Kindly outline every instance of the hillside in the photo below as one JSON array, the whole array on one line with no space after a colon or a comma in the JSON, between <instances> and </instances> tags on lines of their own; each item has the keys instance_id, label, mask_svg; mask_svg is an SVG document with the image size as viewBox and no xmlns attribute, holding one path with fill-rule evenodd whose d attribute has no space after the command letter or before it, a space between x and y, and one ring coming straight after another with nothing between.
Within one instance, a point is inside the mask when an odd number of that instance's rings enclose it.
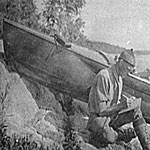
<instances>
[{"instance_id":1,"label":"hillside","mask_svg":"<svg viewBox=\"0 0 150 150\"><path fill-rule=\"evenodd\" d=\"M87 48L90 49L97 51L102 51L107 53L116 54L120 53L121 51L125 50L125 48L114 45L112 45L108 43L103 42L91 41L86 38L87 37L83 37L77 41L77 42L75 43L79 45Z\"/></svg>"},{"instance_id":2,"label":"hillside","mask_svg":"<svg viewBox=\"0 0 150 150\"><path fill-rule=\"evenodd\" d=\"M87 48L90 49L97 51L101 51L112 54L118 54L122 51L126 49L126 48L121 47L116 45L114 45L107 43L103 42L91 41L87 39L86 38L85 36L84 39L81 40L81 39L75 43L79 45ZM150 51L146 50L135 50L135 54L138 55L150 55Z\"/></svg>"}]
</instances>

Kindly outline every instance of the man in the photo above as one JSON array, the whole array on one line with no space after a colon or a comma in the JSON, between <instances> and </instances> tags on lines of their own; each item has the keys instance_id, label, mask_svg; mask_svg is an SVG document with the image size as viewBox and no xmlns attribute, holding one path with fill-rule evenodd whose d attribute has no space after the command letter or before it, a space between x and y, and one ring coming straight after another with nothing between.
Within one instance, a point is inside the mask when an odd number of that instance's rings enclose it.
<instances>
[{"instance_id":1,"label":"man","mask_svg":"<svg viewBox=\"0 0 150 150\"><path fill-rule=\"evenodd\" d=\"M123 51L120 55L116 64L109 68L100 71L96 76L94 80L90 91L89 98L89 103L88 103L90 115L88 126L89 131L91 131L92 135L90 141L90 143L98 147L103 146L120 141L128 142L137 135L142 145L144 150L150 150L150 138L148 132L146 134L147 126L140 110L140 100L133 97L129 98L123 96L122 92L123 78L125 77L130 73L134 71L135 65L135 57L132 49L130 50ZM135 131L131 128L125 129L121 128L121 126L131 122L133 122L133 127L134 125ZM121 113L122 109L128 109L131 111L125 111Z\"/></svg>"}]
</instances>

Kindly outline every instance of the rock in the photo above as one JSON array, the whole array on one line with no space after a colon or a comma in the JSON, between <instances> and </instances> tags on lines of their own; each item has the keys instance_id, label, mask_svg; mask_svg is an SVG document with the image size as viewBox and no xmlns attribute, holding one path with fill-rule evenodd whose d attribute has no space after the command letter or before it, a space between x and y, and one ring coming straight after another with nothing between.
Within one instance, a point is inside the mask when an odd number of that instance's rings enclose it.
<instances>
[{"instance_id":1,"label":"rock","mask_svg":"<svg viewBox=\"0 0 150 150\"><path fill-rule=\"evenodd\" d=\"M76 112L80 113L82 116L89 116L88 105L88 103L83 102L79 100L74 99L72 104Z\"/></svg>"},{"instance_id":2,"label":"rock","mask_svg":"<svg viewBox=\"0 0 150 150\"><path fill-rule=\"evenodd\" d=\"M47 112L44 117L44 120L49 122L55 126L57 126L55 121L56 119L56 114L55 113L51 111L47 111ZM54 120L54 118L55 118L55 119Z\"/></svg>"},{"instance_id":3,"label":"rock","mask_svg":"<svg viewBox=\"0 0 150 150\"><path fill-rule=\"evenodd\" d=\"M4 40L0 39L0 54L1 52L4 53L4 50L3 41Z\"/></svg>"},{"instance_id":4,"label":"rock","mask_svg":"<svg viewBox=\"0 0 150 150\"><path fill-rule=\"evenodd\" d=\"M52 112L53 112L53 114L51 113L47 114L46 118L47 120L49 115L54 119L52 120L56 120L55 121L54 125L55 124L58 126L56 127L63 128L63 121L65 116L66 116L62 109L62 107L58 101L56 99L53 93L47 88L37 83L32 82L27 79L28 78L23 78L24 82L26 85L28 89L29 90L36 101L37 104L39 108L49 110Z\"/></svg>"},{"instance_id":5,"label":"rock","mask_svg":"<svg viewBox=\"0 0 150 150\"><path fill-rule=\"evenodd\" d=\"M43 121L39 121L36 125L35 127L38 134L39 134L46 138L51 139L56 142L59 143L63 143L61 142L65 139L64 138L63 134L60 134L56 128L56 127L49 123L50 122L45 121L41 120Z\"/></svg>"},{"instance_id":6,"label":"rock","mask_svg":"<svg viewBox=\"0 0 150 150\"><path fill-rule=\"evenodd\" d=\"M132 140L130 146L132 150L142 150L142 147L138 139L139 138L136 138Z\"/></svg>"},{"instance_id":7,"label":"rock","mask_svg":"<svg viewBox=\"0 0 150 150\"><path fill-rule=\"evenodd\" d=\"M128 148L129 150L129 147L122 144L123 145L115 144L109 144L107 147L97 148L94 146L88 143L83 143L83 141L80 145L81 149L84 150L126 150Z\"/></svg>"},{"instance_id":8,"label":"rock","mask_svg":"<svg viewBox=\"0 0 150 150\"><path fill-rule=\"evenodd\" d=\"M0 63L0 85L0 93L1 97L4 101L4 103L3 103L5 108L4 113L5 111L5 118L9 124L9 126L13 126L19 128L23 127L26 123L28 121L32 119L37 112L38 111L38 107L35 101L23 82L20 78L18 74L14 73L9 73L3 64Z\"/></svg>"},{"instance_id":9,"label":"rock","mask_svg":"<svg viewBox=\"0 0 150 150\"><path fill-rule=\"evenodd\" d=\"M0 63L0 91L1 101L3 99L4 101L6 94L7 89L8 91L7 86L8 82L10 82L10 76L11 76L8 71L2 63Z\"/></svg>"},{"instance_id":10,"label":"rock","mask_svg":"<svg viewBox=\"0 0 150 150\"><path fill-rule=\"evenodd\" d=\"M61 143L63 139L64 138L62 133L58 132L57 127L55 123L55 110L54 112L51 110L47 111L42 109L39 109L37 104L31 94L26 87L26 86L23 81L17 73L9 73L5 66L1 63L0 64L0 99L1 104L0 111L1 121L5 121L6 122L8 126L7 131L8 135L12 136L15 134L26 137L29 134L32 140L36 140L37 142L46 144L52 147L55 145L56 146L61 146L60 142Z\"/></svg>"},{"instance_id":11,"label":"rock","mask_svg":"<svg viewBox=\"0 0 150 150\"><path fill-rule=\"evenodd\" d=\"M46 138L52 139L54 141L58 143L61 143L64 139L63 133L59 132L58 131L57 126L55 126L53 122L53 118L52 118L49 116L48 115L49 120L45 120L46 117L47 119L47 114L49 114L53 112L42 110L38 110L40 111L36 114L35 115L34 119L31 120L28 124L28 125L32 127L33 126L36 130L36 132Z\"/></svg>"},{"instance_id":12,"label":"rock","mask_svg":"<svg viewBox=\"0 0 150 150\"><path fill-rule=\"evenodd\" d=\"M108 147L104 148L99 148L99 150L124 150L127 149L123 146L125 145L113 144L109 144Z\"/></svg>"},{"instance_id":13,"label":"rock","mask_svg":"<svg viewBox=\"0 0 150 150\"><path fill-rule=\"evenodd\" d=\"M97 150L97 148L92 145L91 145L88 143L81 143L80 146L82 150Z\"/></svg>"}]
</instances>

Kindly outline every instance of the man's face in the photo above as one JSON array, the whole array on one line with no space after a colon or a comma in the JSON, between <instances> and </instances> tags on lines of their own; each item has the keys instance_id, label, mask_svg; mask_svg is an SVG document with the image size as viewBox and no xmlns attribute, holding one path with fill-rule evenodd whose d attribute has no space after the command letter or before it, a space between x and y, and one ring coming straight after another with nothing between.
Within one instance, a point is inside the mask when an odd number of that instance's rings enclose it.
<instances>
[{"instance_id":1,"label":"man's face","mask_svg":"<svg viewBox=\"0 0 150 150\"><path fill-rule=\"evenodd\" d=\"M128 73L133 73L135 71L135 67L126 61L124 60L122 60L122 64L121 69L122 67L121 72L123 73L121 73L123 77L127 76Z\"/></svg>"}]
</instances>

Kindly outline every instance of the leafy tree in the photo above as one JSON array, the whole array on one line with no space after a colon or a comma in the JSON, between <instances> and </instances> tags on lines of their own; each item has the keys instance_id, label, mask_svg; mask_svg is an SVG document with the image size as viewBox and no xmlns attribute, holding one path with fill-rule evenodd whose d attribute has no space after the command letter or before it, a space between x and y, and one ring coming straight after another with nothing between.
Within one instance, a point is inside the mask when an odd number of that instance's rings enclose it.
<instances>
[{"instance_id":1,"label":"leafy tree","mask_svg":"<svg viewBox=\"0 0 150 150\"><path fill-rule=\"evenodd\" d=\"M44 3L45 7L42 13L41 14L41 22L40 20L41 25L41 29L44 33L51 34L57 33L59 35L63 37L64 37L65 40L72 42L76 41L82 33L81 30L84 24L84 23L82 20L80 15L81 11L81 10L85 4L85 0L45 0Z\"/></svg>"},{"instance_id":2,"label":"leafy tree","mask_svg":"<svg viewBox=\"0 0 150 150\"><path fill-rule=\"evenodd\" d=\"M45 6L41 13L39 13L35 4L35 0L2 0L0 3L1 5L2 3L4 7L0 8L0 13L1 15L3 11L3 16L4 16L9 19L27 26L41 31L49 35L53 34L57 34L61 36L66 40L72 42L76 41L80 36L80 34L82 34L81 30L84 24L80 16L81 10L85 4L85 0L43 0L43 5Z\"/></svg>"},{"instance_id":3,"label":"leafy tree","mask_svg":"<svg viewBox=\"0 0 150 150\"><path fill-rule=\"evenodd\" d=\"M34 4L33 0L6 0L5 2L4 13L4 17L14 21L22 24L27 26L31 28L37 29L38 28L38 24L39 14L37 13L37 9L35 4Z\"/></svg>"}]
</instances>

